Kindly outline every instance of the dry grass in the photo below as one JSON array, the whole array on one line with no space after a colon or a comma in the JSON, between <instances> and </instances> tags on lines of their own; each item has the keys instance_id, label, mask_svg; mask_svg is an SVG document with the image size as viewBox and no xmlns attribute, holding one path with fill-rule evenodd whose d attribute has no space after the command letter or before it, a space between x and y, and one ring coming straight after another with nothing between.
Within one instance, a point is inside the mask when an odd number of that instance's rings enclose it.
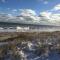
<instances>
[{"instance_id":1,"label":"dry grass","mask_svg":"<svg viewBox=\"0 0 60 60\"><path fill-rule=\"evenodd\" d=\"M19 32L7 33L0 33L0 41L5 41L6 40L7 41L12 40L10 41L15 40L19 40L17 39L22 40L31 40L29 41L39 39L41 39L39 40L43 39L41 40L46 39L49 37L54 38L52 37L57 38L59 37L60 39L60 32L58 31L55 32Z\"/></svg>"}]
</instances>

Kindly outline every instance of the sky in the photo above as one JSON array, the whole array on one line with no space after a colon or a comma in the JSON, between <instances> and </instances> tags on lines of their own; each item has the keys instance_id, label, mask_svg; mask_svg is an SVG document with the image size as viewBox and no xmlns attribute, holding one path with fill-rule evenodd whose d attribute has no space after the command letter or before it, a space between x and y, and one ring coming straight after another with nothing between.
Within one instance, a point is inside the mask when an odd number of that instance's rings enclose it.
<instances>
[{"instance_id":1,"label":"sky","mask_svg":"<svg viewBox=\"0 0 60 60\"><path fill-rule=\"evenodd\" d=\"M60 25L60 0L0 0L0 23L1 21L6 22L12 22L23 23L27 23L38 24L51 25ZM18 16L20 17L15 17Z\"/></svg>"}]
</instances>

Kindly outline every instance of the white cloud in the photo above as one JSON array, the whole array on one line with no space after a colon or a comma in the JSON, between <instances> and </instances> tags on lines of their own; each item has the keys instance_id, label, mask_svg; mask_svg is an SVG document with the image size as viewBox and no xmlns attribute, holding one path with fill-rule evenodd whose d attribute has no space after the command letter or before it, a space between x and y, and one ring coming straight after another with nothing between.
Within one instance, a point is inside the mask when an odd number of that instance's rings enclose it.
<instances>
[{"instance_id":1,"label":"white cloud","mask_svg":"<svg viewBox=\"0 0 60 60\"><path fill-rule=\"evenodd\" d=\"M5 0L0 0L4 3L7 1Z\"/></svg>"},{"instance_id":2,"label":"white cloud","mask_svg":"<svg viewBox=\"0 0 60 60\"><path fill-rule=\"evenodd\" d=\"M40 15L48 19L50 19L51 12L46 12L48 11L44 12L41 12Z\"/></svg>"},{"instance_id":3,"label":"white cloud","mask_svg":"<svg viewBox=\"0 0 60 60\"><path fill-rule=\"evenodd\" d=\"M49 2L48 0L36 0L39 2L46 4L50 3Z\"/></svg>"},{"instance_id":4,"label":"white cloud","mask_svg":"<svg viewBox=\"0 0 60 60\"><path fill-rule=\"evenodd\" d=\"M45 1L42 3L47 4L48 4L48 1Z\"/></svg>"},{"instance_id":5,"label":"white cloud","mask_svg":"<svg viewBox=\"0 0 60 60\"><path fill-rule=\"evenodd\" d=\"M11 18L14 16L11 14L7 14L8 17Z\"/></svg>"},{"instance_id":6,"label":"white cloud","mask_svg":"<svg viewBox=\"0 0 60 60\"><path fill-rule=\"evenodd\" d=\"M53 7L54 8L48 11L45 11L40 13L43 17L45 19L51 23L56 25L60 25L60 12L58 14L58 11L60 11L60 6L58 3L57 5Z\"/></svg>"},{"instance_id":7,"label":"white cloud","mask_svg":"<svg viewBox=\"0 0 60 60\"><path fill-rule=\"evenodd\" d=\"M11 11L16 12L17 12L17 9L14 9Z\"/></svg>"},{"instance_id":8,"label":"white cloud","mask_svg":"<svg viewBox=\"0 0 60 60\"><path fill-rule=\"evenodd\" d=\"M25 21L34 23L39 21L39 17L37 16L35 11L30 9L20 9L20 14L24 19ZM20 16L20 18L21 18L21 17Z\"/></svg>"},{"instance_id":9,"label":"white cloud","mask_svg":"<svg viewBox=\"0 0 60 60\"><path fill-rule=\"evenodd\" d=\"M51 11L52 9L48 11L43 11L43 12L40 12L40 16L37 16L36 12L33 10L32 9L19 9L20 12L19 13L20 13L19 16L16 17L16 16L13 16L13 14L8 14L6 15L6 14L0 14L0 21L7 21L7 22L16 22L16 23L27 23L27 24L30 23L30 24L43 24L43 25L60 25L60 13L53 13L54 11L58 9L54 9L57 5L55 7L53 7L54 10L53 11ZM18 11L16 9L13 9L12 11L15 12L15 11ZM58 10L59 10L59 9Z\"/></svg>"},{"instance_id":10,"label":"white cloud","mask_svg":"<svg viewBox=\"0 0 60 60\"><path fill-rule=\"evenodd\" d=\"M9 9L11 8L6 8Z\"/></svg>"},{"instance_id":11,"label":"white cloud","mask_svg":"<svg viewBox=\"0 0 60 60\"><path fill-rule=\"evenodd\" d=\"M20 9L21 14L20 15L28 16L31 15L36 15L36 12L34 10L28 9Z\"/></svg>"},{"instance_id":12,"label":"white cloud","mask_svg":"<svg viewBox=\"0 0 60 60\"><path fill-rule=\"evenodd\" d=\"M1 21L13 22L20 23L27 23L28 25L28 23L32 24L36 23L34 24L40 23L38 22L42 19L41 18L37 16L35 11L30 9L21 9L20 11L20 15L16 17L17 16L13 16L13 14L9 14L5 15L5 14L2 15L0 14L1 19L0 20Z\"/></svg>"},{"instance_id":13,"label":"white cloud","mask_svg":"<svg viewBox=\"0 0 60 60\"><path fill-rule=\"evenodd\" d=\"M58 4L55 6L54 7L52 10L55 11L53 10L57 11L55 10L60 10L60 4Z\"/></svg>"}]
</instances>

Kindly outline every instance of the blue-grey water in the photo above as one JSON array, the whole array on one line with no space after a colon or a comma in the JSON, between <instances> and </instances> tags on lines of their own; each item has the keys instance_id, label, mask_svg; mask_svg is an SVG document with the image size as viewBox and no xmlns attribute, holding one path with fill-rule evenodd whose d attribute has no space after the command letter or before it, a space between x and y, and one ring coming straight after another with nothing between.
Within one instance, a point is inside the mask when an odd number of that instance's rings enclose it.
<instances>
[{"instance_id":1,"label":"blue-grey water","mask_svg":"<svg viewBox=\"0 0 60 60\"><path fill-rule=\"evenodd\" d=\"M58 53L56 52L52 51L54 52L50 52L47 57L43 55L44 56L37 56L37 55L30 52L28 57L25 59L23 60L60 60L60 54L56 54ZM13 60L13 56L9 56L11 55L7 56L3 59L6 60ZM15 59L18 60L22 60L19 58Z\"/></svg>"},{"instance_id":2,"label":"blue-grey water","mask_svg":"<svg viewBox=\"0 0 60 60\"><path fill-rule=\"evenodd\" d=\"M9 54L8 53L5 57L4 55L4 60L60 60L60 54L57 54L59 53L55 50L52 50L45 54L43 53L44 54L40 54L40 50L39 50L35 52L35 50L34 49L30 50L29 48L24 48L26 49L22 49L22 50L18 52L22 55L20 56L17 55L17 57L13 57L13 55ZM36 53L37 52L39 53Z\"/></svg>"},{"instance_id":3,"label":"blue-grey water","mask_svg":"<svg viewBox=\"0 0 60 60\"><path fill-rule=\"evenodd\" d=\"M0 32L35 32L40 31L38 32L45 31L49 32L50 30L50 32L53 31L60 31L60 27L59 29L53 28L46 28L34 29L27 29L29 30L25 29L13 29L15 28L11 29L7 28L8 29L1 29L0 27Z\"/></svg>"}]
</instances>

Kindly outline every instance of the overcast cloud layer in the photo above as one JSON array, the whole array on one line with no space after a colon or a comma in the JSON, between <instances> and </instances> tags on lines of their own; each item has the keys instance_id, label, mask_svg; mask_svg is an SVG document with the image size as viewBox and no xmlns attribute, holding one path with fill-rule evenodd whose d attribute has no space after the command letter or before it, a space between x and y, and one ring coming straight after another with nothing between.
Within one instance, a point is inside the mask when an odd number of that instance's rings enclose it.
<instances>
[{"instance_id":1,"label":"overcast cloud layer","mask_svg":"<svg viewBox=\"0 0 60 60\"><path fill-rule=\"evenodd\" d=\"M13 8L12 13L6 13L8 14L4 13L1 13L0 16L0 22L8 22L21 23L25 23L32 24L36 24L49 25L60 25L60 4L58 4L55 6L50 10L44 11L39 13L41 14L37 15L37 14L34 10L30 9L19 9L19 15L17 16L12 15L15 14L16 14L18 10L14 9ZM3 0L3 1L4 1L5 0Z\"/></svg>"}]
</instances>

